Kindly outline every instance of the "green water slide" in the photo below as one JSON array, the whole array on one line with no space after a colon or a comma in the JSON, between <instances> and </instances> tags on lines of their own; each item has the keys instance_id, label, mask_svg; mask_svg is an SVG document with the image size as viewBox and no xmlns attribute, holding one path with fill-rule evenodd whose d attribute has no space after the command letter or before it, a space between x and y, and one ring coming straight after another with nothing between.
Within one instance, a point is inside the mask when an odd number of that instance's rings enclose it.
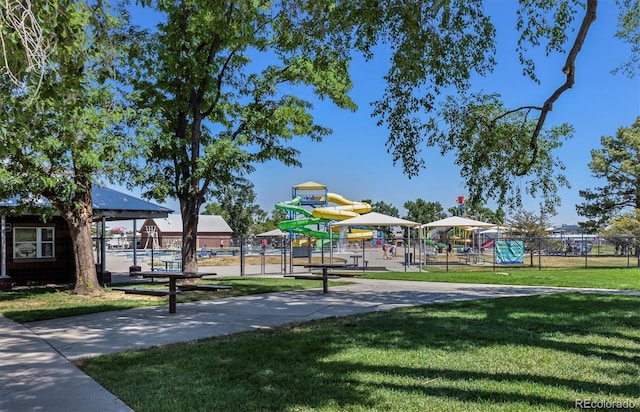
<instances>
[{"instance_id":1,"label":"green water slide","mask_svg":"<svg viewBox=\"0 0 640 412\"><path fill-rule=\"evenodd\" d=\"M316 225L324 223L328 221L328 219L314 218L311 212L299 206L302 200L300 196L297 197L289 201L285 201L276 203L275 208L278 210L283 210L296 213L305 216L305 218L294 220L289 220L278 223L279 229L284 231L291 230L296 233L312 237L323 239L328 239L329 237L328 232L315 230L305 227L311 225Z\"/></svg>"},{"instance_id":2,"label":"green water slide","mask_svg":"<svg viewBox=\"0 0 640 412\"><path fill-rule=\"evenodd\" d=\"M285 231L285 230L302 228L306 226L316 224L320 224L325 222L328 220L317 218L304 218L306 219L291 220L283 221L278 224L279 229Z\"/></svg>"},{"instance_id":3,"label":"green water slide","mask_svg":"<svg viewBox=\"0 0 640 412\"><path fill-rule=\"evenodd\" d=\"M313 214L309 211L297 205L301 203L302 199L299 195L293 199L289 201L278 202L275 206L276 210L282 210L294 212L303 215L307 217L313 217ZM284 228L279 228L282 230Z\"/></svg>"},{"instance_id":4,"label":"green water slide","mask_svg":"<svg viewBox=\"0 0 640 412\"><path fill-rule=\"evenodd\" d=\"M303 235L320 239L327 239L329 238L329 234L325 231L320 231L307 228L303 226L299 227L292 228L292 230L296 233L298 233ZM334 234L334 238L337 238L337 234Z\"/></svg>"}]
</instances>

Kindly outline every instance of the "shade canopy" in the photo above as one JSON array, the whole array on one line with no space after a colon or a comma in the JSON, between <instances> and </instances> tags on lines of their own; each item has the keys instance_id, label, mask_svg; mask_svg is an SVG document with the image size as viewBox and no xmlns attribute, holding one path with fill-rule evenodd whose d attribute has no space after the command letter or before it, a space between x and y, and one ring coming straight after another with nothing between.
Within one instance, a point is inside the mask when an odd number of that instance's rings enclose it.
<instances>
[{"instance_id":1,"label":"shade canopy","mask_svg":"<svg viewBox=\"0 0 640 412\"><path fill-rule=\"evenodd\" d=\"M446 218L428 223L422 225L421 228L430 227L469 227L486 228L493 227L496 225L493 223L489 223L467 218L456 216Z\"/></svg>"},{"instance_id":2,"label":"shade canopy","mask_svg":"<svg viewBox=\"0 0 640 412\"><path fill-rule=\"evenodd\" d=\"M392 226L415 227L421 226L419 223L395 217L375 212L363 214L352 218L332 223L331 226Z\"/></svg>"},{"instance_id":3,"label":"shade canopy","mask_svg":"<svg viewBox=\"0 0 640 412\"><path fill-rule=\"evenodd\" d=\"M126 220L156 218L167 218L173 210L108 188L97 185L92 185L92 201L94 212L94 219L101 218L108 220Z\"/></svg>"},{"instance_id":4,"label":"shade canopy","mask_svg":"<svg viewBox=\"0 0 640 412\"><path fill-rule=\"evenodd\" d=\"M478 232L481 234L489 234L507 231L511 229L510 228L505 226L493 226L488 229Z\"/></svg>"},{"instance_id":5,"label":"shade canopy","mask_svg":"<svg viewBox=\"0 0 640 412\"><path fill-rule=\"evenodd\" d=\"M289 234L277 228L270 231L265 232L255 235L258 237L277 237L288 236Z\"/></svg>"},{"instance_id":6,"label":"shade canopy","mask_svg":"<svg viewBox=\"0 0 640 412\"><path fill-rule=\"evenodd\" d=\"M322 184L316 182L310 181L306 181L308 182L301 183L293 186L293 189L298 190L326 190L326 186Z\"/></svg>"},{"instance_id":7,"label":"shade canopy","mask_svg":"<svg viewBox=\"0 0 640 412\"><path fill-rule=\"evenodd\" d=\"M99 185L92 185L92 198L93 214L94 220L100 219L111 220L126 220L156 218L166 218L173 210ZM0 208L12 208L17 207L23 204L19 195L6 200L0 201ZM47 200L43 198L37 200L38 207L51 208L51 203Z\"/></svg>"}]
</instances>

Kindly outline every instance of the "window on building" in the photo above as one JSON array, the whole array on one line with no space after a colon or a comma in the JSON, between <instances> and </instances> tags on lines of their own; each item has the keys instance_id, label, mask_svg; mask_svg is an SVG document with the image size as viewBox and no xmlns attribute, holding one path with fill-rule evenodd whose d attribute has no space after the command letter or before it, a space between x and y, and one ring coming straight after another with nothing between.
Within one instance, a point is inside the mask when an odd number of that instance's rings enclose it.
<instances>
[{"instance_id":1,"label":"window on building","mask_svg":"<svg viewBox=\"0 0 640 412\"><path fill-rule=\"evenodd\" d=\"M51 258L55 256L54 243L55 236L54 227L14 227L13 246L13 257L17 259L24 258Z\"/></svg>"}]
</instances>

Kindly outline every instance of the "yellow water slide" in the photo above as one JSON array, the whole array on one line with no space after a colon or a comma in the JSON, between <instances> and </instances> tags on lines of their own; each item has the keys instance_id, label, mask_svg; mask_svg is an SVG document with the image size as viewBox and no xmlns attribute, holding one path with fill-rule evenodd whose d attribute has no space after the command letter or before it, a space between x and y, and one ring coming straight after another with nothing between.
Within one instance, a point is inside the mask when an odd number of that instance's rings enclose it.
<instances>
[{"instance_id":1,"label":"yellow water slide","mask_svg":"<svg viewBox=\"0 0 640 412\"><path fill-rule=\"evenodd\" d=\"M370 212L372 207L368 203L352 201L347 199L340 195L333 193L327 193L327 201L333 203L340 205L338 206L323 207L315 208L312 212L314 217L319 218L337 220L343 220L357 216L361 214Z\"/></svg>"},{"instance_id":2,"label":"yellow water slide","mask_svg":"<svg viewBox=\"0 0 640 412\"><path fill-rule=\"evenodd\" d=\"M338 205L340 206L332 206L315 208L312 212L313 217L317 218L335 220L345 220L371 211L371 205L367 203L354 201L349 200L338 194L332 193L327 193L327 201ZM351 232L347 236L349 240L368 239L372 238L372 231L364 229L352 229ZM340 229L334 228L334 232Z\"/></svg>"}]
</instances>

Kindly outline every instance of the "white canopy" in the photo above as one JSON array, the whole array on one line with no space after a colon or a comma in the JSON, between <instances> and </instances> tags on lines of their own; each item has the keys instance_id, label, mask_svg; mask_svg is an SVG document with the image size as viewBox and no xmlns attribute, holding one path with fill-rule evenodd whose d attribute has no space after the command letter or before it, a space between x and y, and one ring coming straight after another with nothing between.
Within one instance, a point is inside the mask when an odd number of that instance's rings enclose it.
<instances>
[{"instance_id":1,"label":"white canopy","mask_svg":"<svg viewBox=\"0 0 640 412\"><path fill-rule=\"evenodd\" d=\"M372 226L376 227L383 226L402 226L412 228L416 228L420 226L420 224L415 222L379 213L375 212L371 212L348 219L331 223L330 226L334 227L355 226ZM408 241L409 247L411 242L410 235L410 230ZM405 264L405 273L408 267ZM364 244L363 246L363 258L364 256ZM331 249L333 252L333 243ZM331 242L333 242L333 238L331 238Z\"/></svg>"},{"instance_id":2,"label":"white canopy","mask_svg":"<svg viewBox=\"0 0 640 412\"><path fill-rule=\"evenodd\" d=\"M505 226L494 226L490 228L479 232L481 234L489 234L507 231L511 229L510 228Z\"/></svg>"},{"instance_id":3,"label":"white canopy","mask_svg":"<svg viewBox=\"0 0 640 412\"><path fill-rule=\"evenodd\" d=\"M276 229L258 234L257 237L273 237L288 236L288 234L289 233L281 231L278 227Z\"/></svg>"},{"instance_id":4,"label":"white canopy","mask_svg":"<svg viewBox=\"0 0 640 412\"><path fill-rule=\"evenodd\" d=\"M331 226L393 226L416 227L420 226L420 224L415 222L379 213L375 212L371 212L348 219L331 223Z\"/></svg>"},{"instance_id":5,"label":"white canopy","mask_svg":"<svg viewBox=\"0 0 640 412\"><path fill-rule=\"evenodd\" d=\"M431 227L469 227L486 228L493 227L496 225L493 223L489 223L467 218L457 216L453 216L432 222L424 224L420 228Z\"/></svg>"}]
</instances>

